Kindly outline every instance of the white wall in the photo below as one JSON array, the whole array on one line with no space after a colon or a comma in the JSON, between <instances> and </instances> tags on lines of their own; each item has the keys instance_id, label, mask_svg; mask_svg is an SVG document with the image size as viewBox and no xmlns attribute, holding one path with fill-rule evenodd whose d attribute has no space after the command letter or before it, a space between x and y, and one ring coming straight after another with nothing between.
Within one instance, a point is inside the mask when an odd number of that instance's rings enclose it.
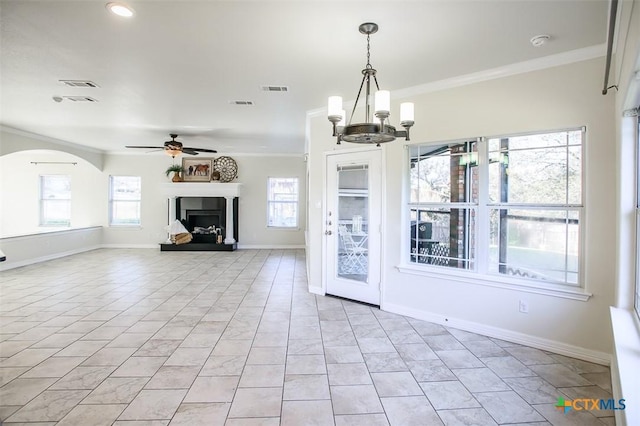
<instances>
[{"instance_id":1,"label":"white wall","mask_svg":"<svg viewBox=\"0 0 640 426\"><path fill-rule=\"evenodd\" d=\"M634 156L629 154L635 151L635 143L636 121L634 117L623 117L623 110L640 106L640 80L635 76L635 72L640 70L640 1L621 3L621 13L617 52L611 73L614 77L619 76L618 80L613 80L608 84L618 84L619 91L610 90L616 99L615 121L616 125L617 141L618 198L619 220L618 248L617 289L616 306L627 309L633 309L633 297L635 274L635 267L632 254L635 250L634 244L635 224L635 203Z\"/></svg>"},{"instance_id":2,"label":"white wall","mask_svg":"<svg viewBox=\"0 0 640 426\"><path fill-rule=\"evenodd\" d=\"M0 269L53 258L99 247L142 247L157 248L159 243L166 241L167 211L167 198L162 193L161 185L171 181L165 176L165 170L172 162L171 158L161 153L149 154L96 154L90 150L84 153L80 148L67 146L40 136L13 130L7 132L3 130L0 160L0 247L8 257ZM228 154L238 162L239 175L235 181L242 184L239 206L239 247L287 248L304 246L304 235L306 212L306 168L302 155L255 156L244 154ZM72 182L72 228L95 227L85 233L61 232L54 235L42 234L27 238L11 238L51 230L39 228L39 182L37 177L42 174L70 174ZM110 175L125 175L142 176L141 227L108 227L108 195ZM267 228L267 177L298 177L300 181L300 228L290 230ZM46 164L34 165L30 162L76 162L77 164ZM206 186L216 183L201 183ZM98 169L96 163L103 168Z\"/></svg>"},{"instance_id":3,"label":"white wall","mask_svg":"<svg viewBox=\"0 0 640 426\"><path fill-rule=\"evenodd\" d=\"M523 338L533 345L553 347L566 353L581 352L582 356L605 363L611 350L611 338L607 308L613 302L615 251L615 171L613 98L601 96L604 60L596 59L411 97L416 105L416 124L412 131L412 143L439 141L586 126L586 251L583 260L586 266L586 289L594 295L585 302L508 289L503 289L407 274L397 271L405 251L400 242L403 230L404 154L404 141L383 145L386 160L383 250L383 308L441 321L482 330L486 333ZM310 290L321 293L323 267L320 263L323 225L321 214L323 177L322 172L322 152L337 148L326 117L310 117L309 129L310 155L309 269ZM528 300L530 311L527 315L518 312L519 299ZM397 114L398 100L394 100L392 115ZM354 145L344 144L340 148L354 148Z\"/></svg>"},{"instance_id":4,"label":"white wall","mask_svg":"<svg viewBox=\"0 0 640 426\"><path fill-rule=\"evenodd\" d=\"M47 150L31 150L11 153L0 157L0 238L41 232L45 230L39 227L39 176L52 174L69 175L71 179L72 196L71 205L71 226L75 228L103 225L103 213L107 205L105 196L96 190L96 184L102 181L102 172L84 159L64 152ZM52 162L68 164L47 164ZM33 165L32 162L41 162Z\"/></svg>"},{"instance_id":5,"label":"white wall","mask_svg":"<svg viewBox=\"0 0 640 426\"><path fill-rule=\"evenodd\" d=\"M256 156L237 154L230 154L238 165L238 176L233 182L242 183L239 200L239 235L238 242L240 247L300 247L304 245L304 221L306 207L301 201L300 208L301 225L297 230L281 230L267 229L266 212L267 178L271 176L276 177L299 177L301 190L300 201L305 200L305 164L301 156ZM105 157L104 170L105 176L112 175L134 175L142 177L142 199L141 228L105 227L103 244L120 246L124 245L133 246L155 245L166 240L167 210L167 198L162 193L162 189L159 184L171 181L165 175L165 170L173 161L165 155L141 154L139 155L109 155ZM203 182L202 185L215 185L216 183Z\"/></svg>"},{"instance_id":6,"label":"white wall","mask_svg":"<svg viewBox=\"0 0 640 426\"><path fill-rule=\"evenodd\" d=\"M104 211L107 205L106 197L95 189L101 187L105 177L101 171L103 156L100 152L30 134L13 129L1 128L0 133L0 248L8 259L0 264L0 270L8 269L89 250L99 247L102 241L102 230ZM66 174L71 176L72 196L71 224L76 230L61 230L57 228L39 228L39 174ZM30 164L36 162L75 162L77 165L63 164Z\"/></svg>"},{"instance_id":7,"label":"white wall","mask_svg":"<svg viewBox=\"0 0 640 426\"><path fill-rule=\"evenodd\" d=\"M239 221L240 233L239 238L241 247L265 247L275 244L281 246L302 247L304 243L304 230L306 226L306 165L301 154L293 156L237 156L233 158L238 162L239 174L237 181L243 183L239 200ZM299 225L297 229L267 228L267 181L268 177L297 177L299 181Z\"/></svg>"},{"instance_id":8,"label":"white wall","mask_svg":"<svg viewBox=\"0 0 640 426\"><path fill-rule=\"evenodd\" d=\"M617 192L617 219L618 225L616 283L616 295L614 307L611 313L614 336L615 359L611 370L612 376L613 394L616 399L624 398L628 401L636 401L640 399L640 383L637 379L640 362L640 323L633 309L635 279L637 266L634 259L635 248L635 197L636 189L633 152L637 149L637 122L635 117L624 117L622 111L640 106L640 80L634 74L640 70L640 0L620 2L618 34L615 59L610 84L617 84L620 90L611 92L616 98L615 113L616 133L616 167L618 171ZM640 409L637 404L631 404L625 411L616 411L616 425L640 425Z\"/></svg>"},{"instance_id":9,"label":"white wall","mask_svg":"<svg viewBox=\"0 0 640 426\"><path fill-rule=\"evenodd\" d=\"M46 233L0 239L0 248L6 256L6 261L0 262L0 271L28 265L36 263L83 252L101 247L102 233L102 227L88 227L90 228L70 229Z\"/></svg>"}]
</instances>

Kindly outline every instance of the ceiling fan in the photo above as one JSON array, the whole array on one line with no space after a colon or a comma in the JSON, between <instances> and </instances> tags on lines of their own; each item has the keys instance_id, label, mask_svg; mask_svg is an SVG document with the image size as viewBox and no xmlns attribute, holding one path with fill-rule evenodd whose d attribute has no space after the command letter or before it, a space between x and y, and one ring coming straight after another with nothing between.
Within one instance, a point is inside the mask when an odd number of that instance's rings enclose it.
<instances>
[{"instance_id":1,"label":"ceiling fan","mask_svg":"<svg viewBox=\"0 0 640 426\"><path fill-rule=\"evenodd\" d=\"M202 148L184 147L182 143L175 140L178 136L177 134L170 134L172 141L166 141L162 147L156 146L126 146L126 148L158 149L164 149L164 152L172 157L182 154L197 155L201 152L212 153L217 153L216 150Z\"/></svg>"}]
</instances>

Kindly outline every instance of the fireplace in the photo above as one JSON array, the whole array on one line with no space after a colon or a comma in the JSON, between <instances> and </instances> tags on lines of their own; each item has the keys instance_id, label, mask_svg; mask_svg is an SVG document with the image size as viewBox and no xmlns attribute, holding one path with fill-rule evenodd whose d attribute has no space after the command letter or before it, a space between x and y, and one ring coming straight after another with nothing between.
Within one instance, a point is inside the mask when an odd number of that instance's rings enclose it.
<instances>
[{"instance_id":1,"label":"fireplace","mask_svg":"<svg viewBox=\"0 0 640 426\"><path fill-rule=\"evenodd\" d=\"M181 182L179 183L169 183L162 185L163 192L167 196L168 214L168 225L179 219L194 238L190 243L177 245L164 242L160 244L162 251L231 251L237 249L238 235L238 206L241 183L223 183ZM213 227L219 229L223 240L222 244L217 243L217 236L213 234L204 234L193 233L195 229L205 230Z\"/></svg>"},{"instance_id":2,"label":"fireplace","mask_svg":"<svg viewBox=\"0 0 640 426\"><path fill-rule=\"evenodd\" d=\"M176 215L187 229L193 236L193 243L216 243L217 234L214 231L219 230L221 235L225 235L226 227L226 204L227 200L223 197L176 197ZM237 211L238 205L237 197L233 202L234 224L234 239L238 241Z\"/></svg>"}]
</instances>

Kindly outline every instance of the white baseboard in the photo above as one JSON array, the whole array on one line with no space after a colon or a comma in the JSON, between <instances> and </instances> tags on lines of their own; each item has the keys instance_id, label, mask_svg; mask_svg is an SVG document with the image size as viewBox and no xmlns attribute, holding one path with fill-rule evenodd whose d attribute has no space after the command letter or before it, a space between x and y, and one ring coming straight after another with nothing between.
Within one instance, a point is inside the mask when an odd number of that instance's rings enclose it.
<instances>
[{"instance_id":1,"label":"white baseboard","mask_svg":"<svg viewBox=\"0 0 640 426\"><path fill-rule=\"evenodd\" d=\"M282 249L305 249L305 244L299 245L268 245L242 244L238 243L238 249L271 249L275 250Z\"/></svg>"},{"instance_id":2,"label":"white baseboard","mask_svg":"<svg viewBox=\"0 0 640 426\"><path fill-rule=\"evenodd\" d=\"M0 263L0 271L4 271L21 267L27 266L38 263L52 260L77 254L102 248L102 245L91 246L85 247L78 249L61 252L35 258L27 259L22 261L12 262L4 262Z\"/></svg>"},{"instance_id":3,"label":"white baseboard","mask_svg":"<svg viewBox=\"0 0 640 426\"><path fill-rule=\"evenodd\" d=\"M100 245L100 248L113 249L159 249L160 247L159 243L155 244L104 244Z\"/></svg>"},{"instance_id":4,"label":"white baseboard","mask_svg":"<svg viewBox=\"0 0 640 426\"><path fill-rule=\"evenodd\" d=\"M0 271L9 270L55 259L98 249L159 249L159 243L155 244L101 244L74 250L66 251L45 256L38 257L16 262L7 261L0 263ZM270 249L274 250L287 249L305 249L304 245L249 245L245 246L239 246L238 249ZM317 293L321 294L325 293Z\"/></svg>"},{"instance_id":5,"label":"white baseboard","mask_svg":"<svg viewBox=\"0 0 640 426\"><path fill-rule=\"evenodd\" d=\"M441 315L409 308L398 305L385 303L382 308L386 311L463 330L516 343L535 348L552 352L574 358L603 365L610 365L611 361L611 354L584 348L552 340L529 335L509 330L460 319L448 317Z\"/></svg>"},{"instance_id":6,"label":"white baseboard","mask_svg":"<svg viewBox=\"0 0 640 426\"><path fill-rule=\"evenodd\" d=\"M238 244L238 249L263 249L270 250L293 249L303 249L306 247L303 245L246 245ZM102 247L106 248L159 248L160 243L156 244L103 244Z\"/></svg>"}]
</instances>

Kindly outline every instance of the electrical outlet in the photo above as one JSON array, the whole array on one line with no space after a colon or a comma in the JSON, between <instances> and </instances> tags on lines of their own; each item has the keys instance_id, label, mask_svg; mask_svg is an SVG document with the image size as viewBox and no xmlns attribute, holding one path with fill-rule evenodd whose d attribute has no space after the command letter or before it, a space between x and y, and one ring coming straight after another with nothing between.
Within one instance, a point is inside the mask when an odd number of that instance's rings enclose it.
<instances>
[{"instance_id":1,"label":"electrical outlet","mask_svg":"<svg viewBox=\"0 0 640 426\"><path fill-rule=\"evenodd\" d=\"M519 303L519 312L522 313L529 313L529 306L528 302L524 300L520 300Z\"/></svg>"}]
</instances>

